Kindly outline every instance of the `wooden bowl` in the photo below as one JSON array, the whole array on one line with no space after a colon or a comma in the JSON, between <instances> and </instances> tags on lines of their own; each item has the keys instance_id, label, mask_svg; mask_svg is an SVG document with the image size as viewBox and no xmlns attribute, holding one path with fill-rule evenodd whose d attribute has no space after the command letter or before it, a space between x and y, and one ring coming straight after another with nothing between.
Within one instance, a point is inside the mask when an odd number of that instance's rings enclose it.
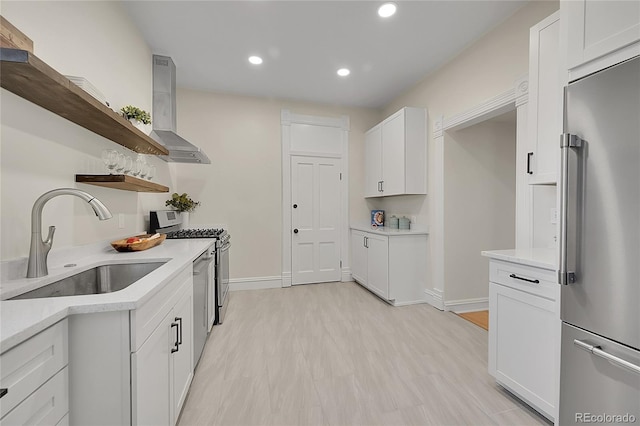
<instances>
[{"instance_id":1,"label":"wooden bowl","mask_svg":"<svg viewBox=\"0 0 640 426\"><path fill-rule=\"evenodd\" d=\"M112 247L118 252L122 252L141 251L146 250L161 244L166 238L166 234L162 234L157 238L150 240L147 239L153 235L151 234L143 234L134 236L142 239L136 242L130 243L126 242L128 238L115 241L111 243Z\"/></svg>"}]
</instances>

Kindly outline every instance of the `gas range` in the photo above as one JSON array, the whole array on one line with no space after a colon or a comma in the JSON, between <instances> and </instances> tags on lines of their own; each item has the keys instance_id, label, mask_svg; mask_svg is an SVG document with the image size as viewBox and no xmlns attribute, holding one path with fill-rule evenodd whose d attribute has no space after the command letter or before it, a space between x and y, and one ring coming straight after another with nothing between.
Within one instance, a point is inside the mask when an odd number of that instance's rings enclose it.
<instances>
[{"instance_id":1,"label":"gas range","mask_svg":"<svg viewBox=\"0 0 640 426\"><path fill-rule=\"evenodd\" d=\"M181 229L182 223L182 218L176 211L168 210L162 211L150 211L150 233L165 233L167 239L200 239L198 238L212 239L216 241L215 246L219 248L229 244L230 236L226 230L222 228L193 228Z\"/></svg>"}]
</instances>

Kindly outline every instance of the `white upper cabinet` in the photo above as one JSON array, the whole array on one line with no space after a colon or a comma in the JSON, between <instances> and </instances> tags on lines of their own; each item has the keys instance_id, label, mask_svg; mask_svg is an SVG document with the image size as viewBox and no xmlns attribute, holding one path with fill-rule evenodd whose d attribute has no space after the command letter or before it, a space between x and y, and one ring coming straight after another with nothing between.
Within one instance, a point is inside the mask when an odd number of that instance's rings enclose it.
<instances>
[{"instance_id":1,"label":"white upper cabinet","mask_svg":"<svg viewBox=\"0 0 640 426\"><path fill-rule=\"evenodd\" d=\"M380 187L380 183L383 179L382 174L382 125L379 124L367 132L365 136L365 197L374 197L381 196Z\"/></svg>"},{"instance_id":2,"label":"white upper cabinet","mask_svg":"<svg viewBox=\"0 0 640 426\"><path fill-rule=\"evenodd\" d=\"M563 92L561 78L559 41L560 37L559 11L530 28L529 92L528 123L529 128L528 135L530 149L527 153L527 158L519 161L526 161L529 184L555 184L557 180L557 169L560 152L559 145L560 135L562 131L562 112Z\"/></svg>"},{"instance_id":3,"label":"white upper cabinet","mask_svg":"<svg viewBox=\"0 0 640 426\"><path fill-rule=\"evenodd\" d=\"M426 148L427 144L426 135L426 120L427 114L425 109L405 107L388 118L367 132L365 139L365 197L374 197L408 194L426 194Z\"/></svg>"},{"instance_id":4,"label":"white upper cabinet","mask_svg":"<svg viewBox=\"0 0 640 426\"><path fill-rule=\"evenodd\" d=\"M639 54L640 46L630 46L640 40L640 3L636 0L610 0L606 1L582 0L561 1L561 9L563 25L567 25L563 31L566 35L568 66L570 73L570 81L614 64Z\"/></svg>"}]
</instances>

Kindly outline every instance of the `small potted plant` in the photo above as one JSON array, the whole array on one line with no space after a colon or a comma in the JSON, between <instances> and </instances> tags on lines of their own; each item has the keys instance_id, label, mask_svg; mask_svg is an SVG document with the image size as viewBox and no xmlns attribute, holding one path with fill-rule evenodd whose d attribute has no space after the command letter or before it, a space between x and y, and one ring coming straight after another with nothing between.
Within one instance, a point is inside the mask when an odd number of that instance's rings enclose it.
<instances>
[{"instance_id":1,"label":"small potted plant","mask_svg":"<svg viewBox=\"0 0 640 426\"><path fill-rule=\"evenodd\" d=\"M180 212L182 219L182 228L188 228L189 224L189 213L195 210L195 208L199 206L201 202L197 202L190 198L186 192L180 195L177 193L173 193L170 199L165 202L165 205L171 207Z\"/></svg>"},{"instance_id":2,"label":"small potted plant","mask_svg":"<svg viewBox=\"0 0 640 426\"><path fill-rule=\"evenodd\" d=\"M150 132L148 127L151 123L151 115L147 112L137 107L130 105L122 107L120 111L124 118L128 119L131 123L145 134L149 134Z\"/></svg>"}]
</instances>

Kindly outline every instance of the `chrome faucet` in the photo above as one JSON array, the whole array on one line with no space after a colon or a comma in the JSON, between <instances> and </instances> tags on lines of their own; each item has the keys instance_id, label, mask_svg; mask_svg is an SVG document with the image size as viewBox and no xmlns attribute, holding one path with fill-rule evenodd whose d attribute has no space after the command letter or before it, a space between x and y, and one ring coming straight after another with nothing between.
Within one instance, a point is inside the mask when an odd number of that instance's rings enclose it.
<instances>
[{"instance_id":1,"label":"chrome faucet","mask_svg":"<svg viewBox=\"0 0 640 426\"><path fill-rule=\"evenodd\" d=\"M34 278L48 275L47 260L48 254L52 246L55 230L55 226L50 226L47 239L43 242L41 229L42 223L42 212L45 204L51 199L60 195L74 195L88 202L100 220L110 219L112 215L108 209L104 204L87 192L72 188L60 188L45 193L36 200L32 208L31 221L31 240L27 273L27 278Z\"/></svg>"}]
</instances>

